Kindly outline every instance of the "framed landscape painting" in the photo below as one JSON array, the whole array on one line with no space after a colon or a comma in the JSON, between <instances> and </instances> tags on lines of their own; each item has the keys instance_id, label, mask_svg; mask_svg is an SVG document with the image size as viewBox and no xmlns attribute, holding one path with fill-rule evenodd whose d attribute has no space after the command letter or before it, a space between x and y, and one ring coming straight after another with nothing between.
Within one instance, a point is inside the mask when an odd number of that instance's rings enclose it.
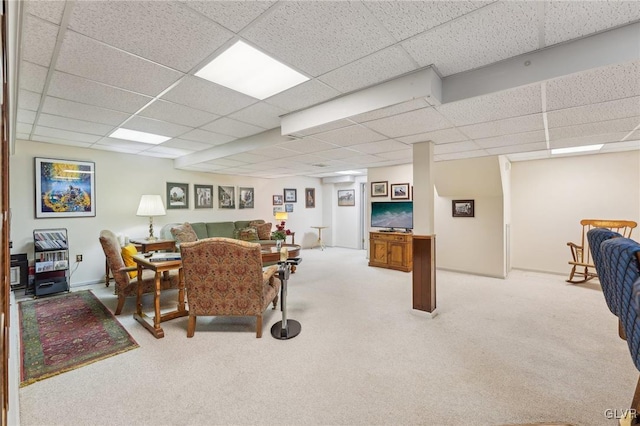
<instances>
[{"instance_id":1,"label":"framed landscape painting","mask_svg":"<svg viewBox=\"0 0 640 426\"><path fill-rule=\"evenodd\" d=\"M254 187L239 187L239 198L238 205L239 209L245 209L254 208Z\"/></svg>"},{"instance_id":2,"label":"framed landscape painting","mask_svg":"<svg viewBox=\"0 0 640 426\"><path fill-rule=\"evenodd\" d=\"M378 182L371 182L371 197L379 197L388 196L388 182L386 181L380 181Z\"/></svg>"},{"instance_id":3,"label":"framed landscape painting","mask_svg":"<svg viewBox=\"0 0 640 426\"><path fill-rule=\"evenodd\" d=\"M189 197L189 183L178 183L166 182L166 199L167 209L188 209L189 207L188 197Z\"/></svg>"},{"instance_id":4,"label":"framed landscape painting","mask_svg":"<svg viewBox=\"0 0 640 426\"><path fill-rule=\"evenodd\" d=\"M96 216L95 195L95 162L39 158L35 157L35 218L81 217Z\"/></svg>"},{"instance_id":5,"label":"framed landscape painting","mask_svg":"<svg viewBox=\"0 0 640 426\"><path fill-rule=\"evenodd\" d=\"M401 184L391 184L391 199L410 199L410 185L407 183L403 183Z\"/></svg>"},{"instance_id":6,"label":"framed landscape painting","mask_svg":"<svg viewBox=\"0 0 640 426\"><path fill-rule=\"evenodd\" d=\"M235 186L218 186L218 207L222 209L235 209Z\"/></svg>"},{"instance_id":7,"label":"framed landscape painting","mask_svg":"<svg viewBox=\"0 0 640 426\"><path fill-rule=\"evenodd\" d=\"M205 208L213 208L213 185L200 185L194 184L194 205L196 209Z\"/></svg>"},{"instance_id":8,"label":"framed landscape painting","mask_svg":"<svg viewBox=\"0 0 640 426\"><path fill-rule=\"evenodd\" d=\"M474 217L475 212L474 209L474 200L452 200L452 217Z\"/></svg>"},{"instance_id":9,"label":"framed landscape painting","mask_svg":"<svg viewBox=\"0 0 640 426\"><path fill-rule=\"evenodd\" d=\"M355 206L355 190L351 189L353 190L338 190L338 206Z\"/></svg>"}]
</instances>

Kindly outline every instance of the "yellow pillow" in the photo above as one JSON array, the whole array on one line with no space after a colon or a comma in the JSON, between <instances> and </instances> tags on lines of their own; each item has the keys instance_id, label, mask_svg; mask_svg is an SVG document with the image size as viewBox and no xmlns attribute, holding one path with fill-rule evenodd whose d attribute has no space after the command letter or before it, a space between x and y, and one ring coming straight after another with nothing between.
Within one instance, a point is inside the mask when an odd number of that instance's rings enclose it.
<instances>
[{"instance_id":1,"label":"yellow pillow","mask_svg":"<svg viewBox=\"0 0 640 426\"><path fill-rule=\"evenodd\" d=\"M137 249L132 243L122 247L122 257L126 266L137 266L132 256L137 254ZM137 268L136 270L128 272L130 278L137 278Z\"/></svg>"}]
</instances>

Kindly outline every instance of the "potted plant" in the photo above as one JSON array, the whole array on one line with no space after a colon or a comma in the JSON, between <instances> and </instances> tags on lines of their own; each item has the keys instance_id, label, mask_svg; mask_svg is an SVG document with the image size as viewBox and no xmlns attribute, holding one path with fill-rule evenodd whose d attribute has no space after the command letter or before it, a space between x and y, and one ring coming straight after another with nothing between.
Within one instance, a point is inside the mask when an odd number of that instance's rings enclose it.
<instances>
[{"instance_id":1,"label":"potted plant","mask_svg":"<svg viewBox=\"0 0 640 426\"><path fill-rule=\"evenodd\" d=\"M272 240L285 240L286 236L286 232L282 230L277 230L272 232L271 237Z\"/></svg>"}]
</instances>

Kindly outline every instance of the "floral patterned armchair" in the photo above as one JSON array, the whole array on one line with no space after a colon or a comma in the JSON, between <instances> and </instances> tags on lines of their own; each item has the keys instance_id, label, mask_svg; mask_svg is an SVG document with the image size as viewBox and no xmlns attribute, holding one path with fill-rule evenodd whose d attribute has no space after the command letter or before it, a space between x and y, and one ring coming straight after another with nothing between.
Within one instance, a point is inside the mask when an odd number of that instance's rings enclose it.
<instances>
[{"instance_id":1,"label":"floral patterned armchair","mask_svg":"<svg viewBox=\"0 0 640 426\"><path fill-rule=\"evenodd\" d=\"M276 309L281 280L276 279L277 266L272 266L263 271L260 244L222 237L215 237L192 242L181 243L182 262L189 310L187 337L193 337L195 330L197 316L256 316L256 338L262 337L262 315L271 302Z\"/></svg>"},{"instance_id":2,"label":"floral patterned armchair","mask_svg":"<svg viewBox=\"0 0 640 426\"><path fill-rule=\"evenodd\" d=\"M121 252L121 247L115 234L108 230L102 230L99 239L106 257L108 265L116 283L115 292L118 298L118 303L115 311L115 315L120 315L127 296L136 296L138 285L143 285L143 293L155 292L155 273L150 270L143 270L142 279L137 276L133 278L129 276L129 272L136 271L137 267L127 267L124 262ZM172 271L164 275L161 284L161 289L178 288L179 282L178 271Z\"/></svg>"}]
</instances>

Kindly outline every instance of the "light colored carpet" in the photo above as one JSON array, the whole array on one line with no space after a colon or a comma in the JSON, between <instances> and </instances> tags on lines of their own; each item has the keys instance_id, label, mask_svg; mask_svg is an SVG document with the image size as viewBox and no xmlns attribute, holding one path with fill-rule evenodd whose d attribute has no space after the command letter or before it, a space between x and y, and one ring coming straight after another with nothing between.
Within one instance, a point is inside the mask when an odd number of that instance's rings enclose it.
<instances>
[{"instance_id":1,"label":"light colored carpet","mask_svg":"<svg viewBox=\"0 0 640 426\"><path fill-rule=\"evenodd\" d=\"M199 318L195 338L186 339L187 317L164 322L165 338L157 340L133 320L134 300L128 301L119 319L140 345L138 349L20 389L20 412L22 425L51 424L353 424L496 425L545 422L578 425L616 424L604 416L605 409L628 409L638 376L624 342L617 337L617 323L596 286L571 286L561 276L515 271L505 280L438 271L438 316L432 319L414 315L411 310L411 274L366 266L365 251L331 248L302 251L303 261L289 283L289 317L301 322L303 332L293 340L279 341L270 337L270 326L281 318L279 310L266 312L263 339L255 339L254 319ZM98 284L91 289L112 310L117 302L110 289ZM175 300L175 294L165 293L164 302Z\"/></svg>"}]
</instances>

